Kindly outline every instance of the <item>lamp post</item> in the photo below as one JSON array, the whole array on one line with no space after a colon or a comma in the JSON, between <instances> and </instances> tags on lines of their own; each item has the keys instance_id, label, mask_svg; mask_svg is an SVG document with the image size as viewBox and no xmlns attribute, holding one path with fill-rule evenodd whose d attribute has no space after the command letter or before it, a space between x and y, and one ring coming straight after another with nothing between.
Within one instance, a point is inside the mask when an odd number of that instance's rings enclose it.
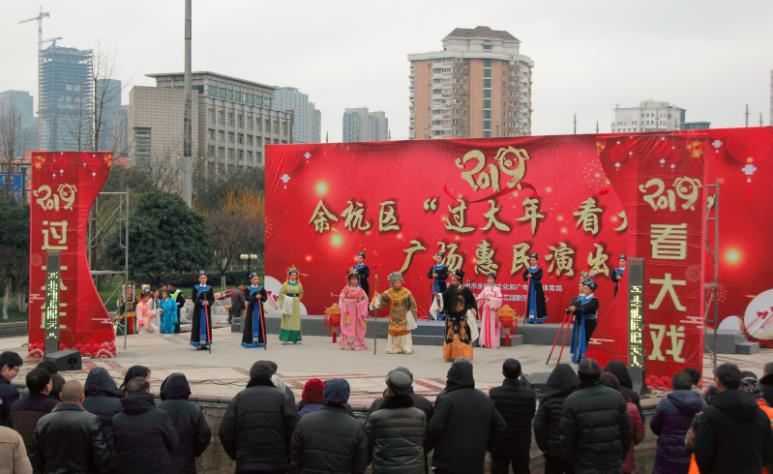
<instances>
[{"instance_id":1,"label":"lamp post","mask_svg":"<svg viewBox=\"0 0 773 474\"><path fill-rule=\"evenodd\" d=\"M252 262L255 262L255 266L257 270L257 265L258 255L256 254L240 254L239 257L240 261L244 262L248 262L247 265L248 269L248 273L252 274Z\"/></svg>"}]
</instances>

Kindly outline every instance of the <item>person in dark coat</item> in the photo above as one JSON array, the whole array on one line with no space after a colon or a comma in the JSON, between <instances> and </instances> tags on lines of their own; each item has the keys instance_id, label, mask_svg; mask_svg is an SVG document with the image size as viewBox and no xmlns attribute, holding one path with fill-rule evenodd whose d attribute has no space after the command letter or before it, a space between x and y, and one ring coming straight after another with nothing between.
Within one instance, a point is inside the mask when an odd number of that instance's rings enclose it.
<instances>
[{"instance_id":1,"label":"person in dark coat","mask_svg":"<svg viewBox=\"0 0 773 474\"><path fill-rule=\"evenodd\" d=\"M425 415L427 423L431 420L434 410L433 404L425 397L415 393L412 384L409 390L409 395L413 402L413 406L423 411ZM381 408L385 400L386 395L374 400L369 408L368 412L372 413ZM407 374L413 384L413 375L411 371L404 367L398 367L389 372L400 371Z\"/></svg>"},{"instance_id":2,"label":"person in dark coat","mask_svg":"<svg viewBox=\"0 0 773 474\"><path fill-rule=\"evenodd\" d=\"M632 401L641 415L642 421L645 419L641 408L639 395L633 388L633 382L629 371L626 365L620 361L610 361L603 370L603 372L608 372L616 376L620 385L620 391L624 396L626 398Z\"/></svg>"},{"instance_id":3,"label":"person in dark coat","mask_svg":"<svg viewBox=\"0 0 773 474\"><path fill-rule=\"evenodd\" d=\"M173 471L172 454L177 448L178 436L167 413L155 407L153 394L149 393L149 383L143 377L137 377L130 380L127 385L127 394L122 400L123 410L113 418L113 437L119 473L132 474L140 472L147 474L168 474Z\"/></svg>"},{"instance_id":4,"label":"person in dark coat","mask_svg":"<svg viewBox=\"0 0 773 474\"><path fill-rule=\"evenodd\" d=\"M69 381L62 387L61 401L52 412L43 416L38 422L34 431L29 454L35 473L51 474L68 473L109 473L110 450L103 437L98 418L94 415L84 410L82 406L84 399L83 387L76 381Z\"/></svg>"},{"instance_id":5,"label":"person in dark coat","mask_svg":"<svg viewBox=\"0 0 773 474\"><path fill-rule=\"evenodd\" d=\"M11 407L10 416L10 423L11 427L21 434L28 451L36 424L41 417L50 412L57 406L57 402L49 396L51 391L52 385L51 376L48 371L42 368L35 368L26 375L25 381L30 396L16 400Z\"/></svg>"},{"instance_id":6,"label":"person in dark coat","mask_svg":"<svg viewBox=\"0 0 773 474\"><path fill-rule=\"evenodd\" d=\"M7 351L0 354L0 425L8 426L10 423L10 410L13 403L20 398L20 392L11 382L18 374L19 370L24 362L17 352Z\"/></svg>"},{"instance_id":7,"label":"person in dark coat","mask_svg":"<svg viewBox=\"0 0 773 474\"><path fill-rule=\"evenodd\" d=\"M348 401L350 390L348 382L343 379L332 379L325 381L324 397L327 404L323 409L306 415L298 423L292 437L290 452L290 461L293 471L302 474L310 473L361 474L366 471L369 460L368 440L363 425L345 412L344 406Z\"/></svg>"},{"instance_id":8,"label":"person in dark coat","mask_svg":"<svg viewBox=\"0 0 773 474\"><path fill-rule=\"evenodd\" d=\"M768 362L764 367L763 373L763 377L759 380L762 388L765 400L769 406L773 407L773 362Z\"/></svg>"},{"instance_id":9,"label":"person in dark coat","mask_svg":"<svg viewBox=\"0 0 773 474\"><path fill-rule=\"evenodd\" d=\"M230 401L219 430L220 439L224 449L231 459L236 460L236 473L273 472L285 472L288 468L289 445L296 423L297 416L295 407L288 402L287 395L276 388L271 381L276 369L267 362L258 361L250 368L250 380L245 389L240 392Z\"/></svg>"},{"instance_id":10,"label":"person in dark coat","mask_svg":"<svg viewBox=\"0 0 773 474\"><path fill-rule=\"evenodd\" d=\"M672 392L658 403L655 413L650 421L650 426L654 434L658 435L656 454L653 474L686 474L689 469L691 455L685 447L685 437L695 415L703 409L704 404L700 395L692 390L692 381L689 375L683 371L672 376Z\"/></svg>"},{"instance_id":11,"label":"person in dark coat","mask_svg":"<svg viewBox=\"0 0 773 474\"><path fill-rule=\"evenodd\" d=\"M725 363L717 367L714 376L714 383L718 393L704 410L697 425L697 430L693 444L696 462L702 474L759 474L763 467L770 465L773 458L773 439L769 418L759 407L751 396L738 390L741 380L741 373L737 366Z\"/></svg>"},{"instance_id":12,"label":"person in dark coat","mask_svg":"<svg viewBox=\"0 0 773 474\"><path fill-rule=\"evenodd\" d=\"M195 459L203 453L210 443L212 432L206 420L200 407L188 400L191 393L189 384L184 374L180 373L171 373L161 385L160 396L162 401L157 407L167 413L178 436L179 442L176 449L172 453L172 473L181 474L196 473Z\"/></svg>"},{"instance_id":13,"label":"person in dark coat","mask_svg":"<svg viewBox=\"0 0 773 474\"><path fill-rule=\"evenodd\" d=\"M520 362L512 358L504 360L502 372L505 378L502 385L491 389L489 395L498 411L504 419L507 425L507 431L502 446L492 453L492 473L498 473L507 474L511 465L515 474L530 472L529 464L530 458L529 454L531 440L532 422L536 409L536 401L535 394L527 382L521 376L522 371Z\"/></svg>"},{"instance_id":14,"label":"person in dark coat","mask_svg":"<svg viewBox=\"0 0 773 474\"><path fill-rule=\"evenodd\" d=\"M60 400L60 394L65 381L64 377L59 372L59 368L53 360L49 359L44 359L35 367L39 368L43 368L48 371L51 376L52 384L52 389L49 396L58 403Z\"/></svg>"},{"instance_id":15,"label":"person in dark coat","mask_svg":"<svg viewBox=\"0 0 773 474\"><path fill-rule=\"evenodd\" d=\"M562 447L576 474L586 474L604 472L620 472L626 455L632 443L632 428L628 415L627 404L622 394L615 390L600 384L601 369L595 359L583 359L578 368L580 387L566 399L563 406L560 427Z\"/></svg>"},{"instance_id":16,"label":"person in dark coat","mask_svg":"<svg viewBox=\"0 0 773 474\"><path fill-rule=\"evenodd\" d=\"M151 371L149 368L141 365L134 365L129 368L125 374L123 382L119 388L119 390L124 396L126 393L126 387L129 381L135 378L139 377L143 378L150 383Z\"/></svg>"},{"instance_id":17,"label":"person in dark coat","mask_svg":"<svg viewBox=\"0 0 773 474\"><path fill-rule=\"evenodd\" d=\"M435 413L429 423L425 447L427 451L434 449L433 461L434 473L462 473L466 474L483 473L485 453L496 449L504 436L507 426L491 400L482 392L474 388L473 367L469 361L462 359L452 363L447 375L446 389L437 397Z\"/></svg>"},{"instance_id":18,"label":"person in dark coat","mask_svg":"<svg viewBox=\"0 0 773 474\"><path fill-rule=\"evenodd\" d=\"M101 367L96 367L91 370L86 378L85 389L85 400L83 405L84 409L97 416L100 422L105 439L111 446L113 441L112 430L112 421L114 416L120 412L123 408L121 401L122 395L117 386L114 380L107 370Z\"/></svg>"},{"instance_id":19,"label":"person in dark coat","mask_svg":"<svg viewBox=\"0 0 773 474\"><path fill-rule=\"evenodd\" d=\"M394 370L389 372L386 381L387 388L385 397L380 409L370 414L365 425L372 457L372 474L390 474L394 473L421 474L426 472L426 460L423 447L426 431L426 416L423 411L413 406L413 401L410 396L413 381L405 372Z\"/></svg>"},{"instance_id":20,"label":"person in dark coat","mask_svg":"<svg viewBox=\"0 0 773 474\"><path fill-rule=\"evenodd\" d=\"M569 364L563 363L557 365L548 378L534 421L534 434L537 444L544 454L545 460L545 474L573 474L573 469L562 448L561 439L560 425L564 400L579 386L579 380L573 368Z\"/></svg>"},{"instance_id":21,"label":"person in dark coat","mask_svg":"<svg viewBox=\"0 0 773 474\"><path fill-rule=\"evenodd\" d=\"M324 382L318 378L310 378L304 385L302 393L301 401L298 405L298 414L299 418L305 415L319 410L323 408L325 404L324 395Z\"/></svg>"},{"instance_id":22,"label":"person in dark coat","mask_svg":"<svg viewBox=\"0 0 773 474\"><path fill-rule=\"evenodd\" d=\"M244 285L240 285L237 290L232 293L230 297L231 303L229 310L228 317L228 322L230 325L235 318L239 318L243 315L246 305L245 290Z\"/></svg>"}]
</instances>

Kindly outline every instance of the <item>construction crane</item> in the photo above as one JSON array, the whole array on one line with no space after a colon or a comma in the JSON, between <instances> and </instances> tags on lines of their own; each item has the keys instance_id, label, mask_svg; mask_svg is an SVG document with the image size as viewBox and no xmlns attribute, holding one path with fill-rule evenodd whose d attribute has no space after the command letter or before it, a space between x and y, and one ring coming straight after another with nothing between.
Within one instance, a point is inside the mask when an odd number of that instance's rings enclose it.
<instances>
[{"instance_id":1,"label":"construction crane","mask_svg":"<svg viewBox=\"0 0 773 474\"><path fill-rule=\"evenodd\" d=\"M41 5L39 13L37 16L20 21L19 24L28 23L28 22L37 21L38 25L38 41L39 51L43 50L43 42L44 44L43 35L43 18L50 18L50 13L44 12Z\"/></svg>"}]
</instances>

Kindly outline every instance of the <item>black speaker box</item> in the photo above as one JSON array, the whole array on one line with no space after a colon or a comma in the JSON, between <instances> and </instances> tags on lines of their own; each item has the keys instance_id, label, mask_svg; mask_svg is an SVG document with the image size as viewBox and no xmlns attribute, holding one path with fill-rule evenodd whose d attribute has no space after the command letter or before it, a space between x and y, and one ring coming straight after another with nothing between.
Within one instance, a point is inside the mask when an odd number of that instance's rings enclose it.
<instances>
[{"instance_id":1,"label":"black speaker box","mask_svg":"<svg viewBox=\"0 0 773 474\"><path fill-rule=\"evenodd\" d=\"M64 350L44 355L46 360L52 360L56 365L59 371L81 370L82 366L82 362L81 353L76 350Z\"/></svg>"},{"instance_id":2,"label":"black speaker box","mask_svg":"<svg viewBox=\"0 0 773 474\"><path fill-rule=\"evenodd\" d=\"M538 372L536 373L528 374L524 374L523 378L524 378L528 381L535 393L537 397L541 396L545 392L545 388L547 380L551 373L545 372Z\"/></svg>"}]
</instances>

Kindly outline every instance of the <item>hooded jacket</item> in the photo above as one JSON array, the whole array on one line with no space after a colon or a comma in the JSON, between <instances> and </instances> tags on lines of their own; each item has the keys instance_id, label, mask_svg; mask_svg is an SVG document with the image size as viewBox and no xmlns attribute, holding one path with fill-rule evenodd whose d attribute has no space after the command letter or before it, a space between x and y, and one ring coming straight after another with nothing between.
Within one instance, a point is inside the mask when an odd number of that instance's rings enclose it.
<instances>
[{"instance_id":1,"label":"hooded jacket","mask_svg":"<svg viewBox=\"0 0 773 474\"><path fill-rule=\"evenodd\" d=\"M534 435L538 446L546 455L554 458L566 460L561 444L560 427L562 410L565 399L574 391L579 384L579 380L573 368L567 363L557 365L547 380L544 394L542 395L537 413L534 419Z\"/></svg>"},{"instance_id":2,"label":"hooded jacket","mask_svg":"<svg viewBox=\"0 0 773 474\"><path fill-rule=\"evenodd\" d=\"M762 468L773 460L773 443L769 418L757 405L756 401L749 395L736 390L727 390L715 396L701 417L694 443L695 458L702 474L759 474Z\"/></svg>"},{"instance_id":3,"label":"hooded jacket","mask_svg":"<svg viewBox=\"0 0 773 474\"><path fill-rule=\"evenodd\" d=\"M664 399L659 402L650 423L651 430L658 436L655 462L652 474L677 474L687 472L690 461L690 455L685 446L685 436L695 415L703 409L704 405L701 396L692 390L678 390L671 393Z\"/></svg>"},{"instance_id":4,"label":"hooded jacket","mask_svg":"<svg viewBox=\"0 0 773 474\"><path fill-rule=\"evenodd\" d=\"M644 415L640 403L640 397L638 393L633 390L633 385L630 373L627 366L623 362L617 361L610 361L604 369L604 372L609 372L616 376L620 384L620 391L625 397L633 402L640 414L641 420L644 421Z\"/></svg>"},{"instance_id":5,"label":"hooded jacket","mask_svg":"<svg viewBox=\"0 0 773 474\"><path fill-rule=\"evenodd\" d=\"M84 388L86 398L83 405L84 409L97 416L100 422L106 441L112 445L112 418L124 408L121 402L122 395L115 382L106 369L98 367L91 370L87 377Z\"/></svg>"},{"instance_id":6,"label":"hooded jacket","mask_svg":"<svg viewBox=\"0 0 773 474\"><path fill-rule=\"evenodd\" d=\"M184 374L180 373L171 373L162 384L160 393L162 401L157 407L167 413L178 436L179 442L176 449L172 452L172 463L173 467L172 474L183 474L196 473L195 459L202 454L209 444L212 432L200 408L188 399L191 393L189 384Z\"/></svg>"},{"instance_id":7,"label":"hooded jacket","mask_svg":"<svg viewBox=\"0 0 773 474\"><path fill-rule=\"evenodd\" d=\"M773 374L764 375L760 380L761 387L763 391L765 401L766 401L769 406L773 406Z\"/></svg>"},{"instance_id":8,"label":"hooded jacket","mask_svg":"<svg viewBox=\"0 0 773 474\"><path fill-rule=\"evenodd\" d=\"M535 393L526 381L520 379L505 379L501 387L495 387L490 390L489 395L498 411L504 419L507 425L507 430L500 451L513 455L528 457L531 441L532 421L535 415L536 407Z\"/></svg>"},{"instance_id":9,"label":"hooded jacket","mask_svg":"<svg viewBox=\"0 0 773 474\"><path fill-rule=\"evenodd\" d=\"M480 391L474 388L473 365L467 360L454 361L448 372L446 388L437 398L435 411L429 424L425 445L427 451L434 449L433 464L437 469L448 472L470 474L483 472L485 453L494 449L498 446L507 428L505 421L496 409L492 400Z\"/></svg>"},{"instance_id":10,"label":"hooded jacket","mask_svg":"<svg viewBox=\"0 0 773 474\"><path fill-rule=\"evenodd\" d=\"M374 474L399 473L411 474L409 473L421 474L425 472L425 459L423 446L426 430L426 416L423 411L413 406L413 399L407 394L385 398L379 409L369 415L365 426L372 455L372 469Z\"/></svg>"},{"instance_id":11,"label":"hooded jacket","mask_svg":"<svg viewBox=\"0 0 773 474\"><path fill-rule=\"evenodd\" d=\"M113 434L119 473L131 474L140 472L150 474L169 474L172 470L172 452L177 448L178 437L168 415L163 411L155 407L153 394L144 392L129 394L122 399L123 411L115 416L113 420Z\"/></svg>"}]
</instances>

